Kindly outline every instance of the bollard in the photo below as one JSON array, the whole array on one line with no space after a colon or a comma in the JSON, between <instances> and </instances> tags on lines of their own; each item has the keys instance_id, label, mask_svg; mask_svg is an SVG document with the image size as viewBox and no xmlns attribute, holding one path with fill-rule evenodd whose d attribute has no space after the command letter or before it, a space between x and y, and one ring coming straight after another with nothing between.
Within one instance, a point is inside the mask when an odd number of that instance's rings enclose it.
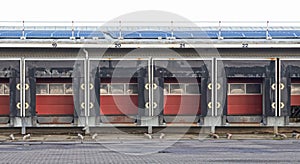
<instances>
[{"instance_id":1,"label":"bollard","mask_svg":"<svg viewBox=\"0 0 300 164\"><path fill-rule=\"evenodd\" d=\"M211 133L215 133L215 126L211 126Z\"/></svg>"},{"instance_id":2,"label":"bollard","mask_svg":"<svg viewBox=\"0 0 300 164\"><path fill-rule=\"evenodd\" d=\"M278 134L278 126L274 126L274 134Z\"/></svg>"},{"instance_id":3,"label":"bollard","mask_svg":"<svg viewBox=\"0 0 300 164\"><path fill-rule=\"evenodd\" d=\"M153 129L152 126L148 126L148 134L152 134L153 133Z\"/></svg>"}]
</instances>

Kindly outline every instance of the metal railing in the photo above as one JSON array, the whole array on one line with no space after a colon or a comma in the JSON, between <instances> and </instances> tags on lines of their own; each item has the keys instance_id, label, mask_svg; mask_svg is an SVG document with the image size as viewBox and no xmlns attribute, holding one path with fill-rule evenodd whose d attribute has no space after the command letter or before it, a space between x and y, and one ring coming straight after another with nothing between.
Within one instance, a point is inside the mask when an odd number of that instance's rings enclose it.
<instances>
[{"instance_id":1,"label":"metal railing","mask_svg":"<svg viewBox=\"0 0 300 164\"><path fill-rule=\"evenodd\" d=\"M22 30L22 37L25 37L25 31L36 30L54 30L52 31L63 30L72 31L72 38L75 36L73 31L87 31L118 32L121 39L124 31L165 31L169 32L173 35L173 31L218 31L218 35L222 40L222 31L264 31L266 35L266 39L270 38L269 35L269 31L274 30L274 31L279 30L283 31L286 30L300 30L300 21L196 21L192 22L182 21L112 21L108 22L102 21L0 21L0 30Z\"/></svg>"},{"instance_id":2,"label":"metal railing","mask_svg":"<svg viewBox=\"0 0 300 164\"><path fill-rule=\"evenodd\" d=\"M210 30L214 29L231 30L245 29L254 30L260 29L264 30L268 29L300 29L300 21L196 21L192 22L178 21L119 21L112 21L108 22L104 21L0 21L0 29L10 29L14 30L18 29L33 30L39 30L37 29L46 30L69 30L76 29L74 30L101 29L124 29L122 28L131 29L135 29L139 28L148 29L167 29L169 30L184 29L188 30L193 29L201 29Z\"/></svg>"}]
</instances>

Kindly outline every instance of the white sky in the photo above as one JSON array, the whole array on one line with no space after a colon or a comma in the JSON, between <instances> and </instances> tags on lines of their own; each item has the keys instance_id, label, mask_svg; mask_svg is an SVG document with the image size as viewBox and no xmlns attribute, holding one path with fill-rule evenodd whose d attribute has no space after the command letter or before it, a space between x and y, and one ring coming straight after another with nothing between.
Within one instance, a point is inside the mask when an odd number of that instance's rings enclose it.
<instances>
[{"instance_id":1,"label":"white sky","mask_svg":"<svg viewBox=\"0 0 300 164\"><path fill-rule=\"evenodd\" d=\"M285 21L300 21L300 2L295 0L240 0L100 0L96 1L88 0L81 0L79 1L71 0L7 0L5 1L1 1L0 21L15 21L24 20L31 21L35 20L68 21L72 20L91 21L108 21L121 15L124 14L141 10L160 10L175 13L193 21L215 21L219 20L228 21L264 21L268 20Z\"/></svg>"}]
</instances>

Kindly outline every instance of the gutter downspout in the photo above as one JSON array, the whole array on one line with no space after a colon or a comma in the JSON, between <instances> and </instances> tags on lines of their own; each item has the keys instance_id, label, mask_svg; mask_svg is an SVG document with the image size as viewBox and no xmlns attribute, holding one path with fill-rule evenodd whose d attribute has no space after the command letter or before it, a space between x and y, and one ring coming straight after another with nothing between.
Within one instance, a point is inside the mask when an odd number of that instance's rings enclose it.
<instances>
[{"instance_id":1,"label":"gutter downspout","mask_svg":"<svg viewBox=\"0 0 300 164\"><path fill-rule=\"evenodd\" d=\"M89 112L90 114L89 109L90 111L89 106L90 99L89 82L90 84L89 75L89 54L88 52L84 47L83 52L85 53L84 68L84 80L85 88L84 92L85 96L84 94L85 114L85 126L83 130L85 130L85 134L89 134L90 133L89 124L89 120L88 122L89 116Z\"/></svg>"}]
</instances>

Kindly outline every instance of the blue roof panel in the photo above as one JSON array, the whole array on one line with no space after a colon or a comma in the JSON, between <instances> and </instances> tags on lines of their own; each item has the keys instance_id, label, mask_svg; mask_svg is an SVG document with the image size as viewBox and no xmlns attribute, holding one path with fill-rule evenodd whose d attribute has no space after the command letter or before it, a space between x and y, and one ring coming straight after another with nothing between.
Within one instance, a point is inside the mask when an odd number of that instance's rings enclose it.
<instances>
[{"instance_id":1,"label":"blue roof panel","mask_svg":"<svg viewBox=\"0 0 300 164\"><path fill-rule=\"evenodd\" d=\"M16 38L20 38L22 35L22 30L4 30L2 31L1 29L0 34L0 38L9 38L13 39Z\"/></svg>"},{"instance_id":2,"label":"blue roof panel","mask_svg":"<svg viewBox=\"0 0 300 164\"><path fill-rule=\"evenodd\" d=\"M192 39L193 37L191 33L187 31L174 31L173 33L174 37L181 39Z\"/></svg>"},{"instance_id":3,"label":"blue roof panel","mask_svg":"<svg viewBox=\"0 0 300 164\"><path fill-rule=\"evenodd\" d=\"M190 31L191 34L194 39L214 39L218 38L218 31Z\"/></svg>"},{"instance_id":4,"label":"blue roof panel","mask_svg":"<svg viewBox=\"0 0 300 164\"><path fill-rule=\"evenodd\" d=\"M262 39L266 38L266 31L244 31L242 32L245 37L245 38L254 39Z\"/></svg>"},{"instance_id":5,"label":"blue roof panel","mask_svg":"<svg viewBox=\"0 0 300 164\"><path fill-rule=\"evenodd\" d=\"M55 38L68 38L72 37L72 31L68 30L70 31L64 30L58 30L60 31L56 31L54 32L52 37Z\"/></svg>"},{"instance_id":6,"label":"blue roof panel","mask_svg":"<svg viewBox=\"0 0 300 164\"><path fill-rule=\"evenodd\" d=\"M285 31L269 31L269 35L273 38L295 38L299 35L295 34L298 32L296 31L292 31L289 30Z\"/></svg>"},{"instance_id":7,"label":"blue roof panel","mask_svg":"<svg viewBox=\"0 0 300 164\"><path fill-rule=\"evenodd\" d=\"M52 34L56 31L42 30L33 30L29 31L25 31L25 36L26 38L30 38L34 39L35 38L37 39L42 38L40 39L45 38L51 38L52 36Z\"/></svg>"},{"instance_id":8,"label":"blue roof panel","mask_svg":"<svg viewBox=\"0 0 300 164\"><path fill-rule=\"evenodd\" d=\"M120 33L119 31L109 31L108 33L112 38L117 39L119 37ZM127 33L122 31L122 36L124 36L124 33Z\"/></svg>"},{"instance_id":9,"label":"blue roof panel","mask_svg":"<svg viewBox=\"0 0 300 164\"><path fill-rule=\"evenodd\" d=\"M163 39L167 39L166 38L171 36L171 34L167 32L161 31L137 31L137 33L139 33L141 37L141 38L146 39L156 39L160 37Z\"/></svg>"},{"instance_id":10,"label":"blue roof panel","mask_svg":"<svg viewBox=\"0 0 300 164\"><path fill-rule=\"evenodd\" d=\"M101 39L105 39L104 33L102 31L82 30L75 30L73 35L72 30L24 30L24 37L31 39L67 39L73 36L77 38L83 37L86 38L91 38L96 37ZM250 30L225 30L221 31L220 35L226 39L265 39L266 37L267 31L261 30ZM172 36L171 31L153 31L155 30L148 31L142 30L144 31L121 31L121 36L125 39L156 39L160 38L165 39ZM195 31L191 31L187 30L185 31L173 31L173 36L178 39L217 39L219 35L219 30ZM275 39L300 39L300 30L275 30L273 29L268 31L269 35L270 36ZM23 36L23 31L21 30L0 30L0 39L18 39ZM115 39L118 39L120 35L120 31L110 31L105 33Z\"/></svg>"},{"instance_id":11,"label":"blue roof panel","mask_svg":"<svg viewBox=\"0 0 300 164\"><path fill-rule=\"evenodd\" d=\"M75 37L80 37L91 38L96 37L102 39L104 39L105 38L103 32L97 31L79 31L75 33Z\"/></svg>"},{"instance_id":12,"label":"blue roof panel","mask_svg":"<svg viewBox=\"0 0 300 164\"><path fill-rule=\"evenodd\" d=\"M245 37L242 31L222 31L221 34L221 36L225 38L225 39L229 38L227 39L233 39L237 38L241 39Z\"/></svg>"},{"instance_id":13,"label":"blue roof panel","mask_svg":"<svg viewBox=\"0 0 300 164\"><path fill-rule=\"evenodd\" d=\"M140 33L136 32L128 32L124 34L123 37L125 39L142 39L142 37Z\"/></svg>"}]
</instances>

